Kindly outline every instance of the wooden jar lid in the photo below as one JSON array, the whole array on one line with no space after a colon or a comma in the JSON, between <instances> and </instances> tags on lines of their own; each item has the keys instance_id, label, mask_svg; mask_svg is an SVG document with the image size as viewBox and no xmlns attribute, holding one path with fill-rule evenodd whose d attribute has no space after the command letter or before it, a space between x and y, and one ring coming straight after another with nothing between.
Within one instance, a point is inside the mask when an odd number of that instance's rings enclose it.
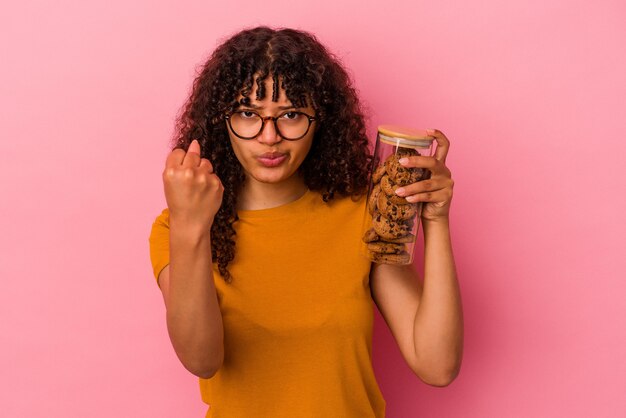
<instances>
[{"instance_id":1,"label":"wooden jar lid","mask_svg":"<svg viewBox=\"0 0 626 418\"><path fill-rule=\"evenodd\" d=\"M428 134L426 130L422 130L394 125L379 125L378 130L379 136L381 141L388 144L404 147L417 148L421 148L430 147L435 138Z\"/></svg>"}]
</instances>

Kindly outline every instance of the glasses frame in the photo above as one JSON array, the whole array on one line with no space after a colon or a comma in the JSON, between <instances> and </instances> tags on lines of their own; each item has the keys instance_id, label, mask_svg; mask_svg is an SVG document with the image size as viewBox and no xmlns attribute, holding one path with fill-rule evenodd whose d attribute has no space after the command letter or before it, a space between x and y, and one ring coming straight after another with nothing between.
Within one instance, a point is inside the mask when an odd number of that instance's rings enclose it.
<instances>
[{"instance_id":1,"label":"glasses frame","mask_svg":"<svg viewBox=\"0 0 626 418\"><path fill-rule=\"evenodd\" d=\"M307 113L299 111L286 111L277 116L268 116L264 117L252 110L237 110L225 116L229 128L234 135L241 139L248 140L252 140L262 133L265 126L266 121L271 120L278 135L285 140L290 141L295 141L303 138L309 132L312 122L317 121L316 117L308 115ZM296 138L287 138L281 133L277 125L277 120L287 113L297 113L303 115L308 119L308 125L304 134ZM237 113L241 113L243 112L250 112L256 114L261 120L261 126L258 132L254 135L248 137L240 135L234 130L231 124L231 115Z\"/></svg>"}]
</instances>

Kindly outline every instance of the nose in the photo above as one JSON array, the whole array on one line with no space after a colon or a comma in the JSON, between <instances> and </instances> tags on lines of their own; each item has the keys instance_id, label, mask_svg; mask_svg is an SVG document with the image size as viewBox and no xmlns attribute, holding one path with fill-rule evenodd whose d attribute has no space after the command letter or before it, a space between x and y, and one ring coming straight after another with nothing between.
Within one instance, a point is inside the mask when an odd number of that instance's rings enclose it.
<instances>
[{"instance_id":1,"label":"nose","mask_svg":"<svg viewBox=\"0 0 626 418\"><path fill-rule=\"evenodd\" d=\"M257 137L257 141L266 144L271 145L282 141L282 138L279 136L274 123L274 120L267 118L269 119L265 119L265 123L262 130Z\"/></svg>"}]
</instances>

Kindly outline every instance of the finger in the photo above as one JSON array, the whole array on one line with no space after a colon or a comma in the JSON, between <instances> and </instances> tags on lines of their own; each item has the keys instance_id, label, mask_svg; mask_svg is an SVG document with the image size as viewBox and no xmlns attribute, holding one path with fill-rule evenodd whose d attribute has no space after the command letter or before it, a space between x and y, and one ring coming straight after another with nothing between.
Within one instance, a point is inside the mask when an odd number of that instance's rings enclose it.
<instances>
[{"instance_id":1,"label":"finger","mask_svg":"<svg viewBox=\"0 0 626 418\"><path fill-rule=\"evenodd\" d=\"M186 152L182 149L178 148L172 151L168 156L166 160L166 168L170 168L177 167L181 165L185 157Z\"/></svg>"},{"instance_id":2,"label":"finger","mask_svg":"<svg viewBox=\"0 0 626 418\"><path fill-rule=\"evenodd\" d=\"M206 169L208 173L213 173L213 167L211 163L208 159L202 158L200 163L199 168L204 169Z\"/></svg>"},{"instance_id":3,"label":"finger","mask_svg":"<svg viewBox=\"0 0 626 418\"><path fill-rule=\"evenodd\" d=\"M438 162L434 157L424 156L411 156L407 157L399 158L399 163L403 166L409 168L422 168L433 169L437 166Z\"/></svg>"},{"instance_id":4,"label":"finger","mask_svg":"<svg viewBox=\"0 0 626 418\"><path fill-rule=\"evenodd\" d=\"M182 163L183 166L188 166L195 167L200 164L200 157L201 151L199 143L195 138L189 146L186 154L184 159Z\"/></svg>"},{"instance_id":5,"label":"finger","mask_svg":"<svg viewBox=\"0 0 626 418\"><path fill-rule=\"evenodd\" d=\"M396 195L403 197L420 193L436 191L447 187L451 187L453 183L450 178L445 178L439 177L426 180L416 182L399 188L395 190Z\"/></svg>"},{"instance_id":6,"label":"finger","mask_svg":"<svg viewBox=\"0 0 626 418\"><path fill-rule=\"evenodd\" d=\"M424 156L411 156L413 157L403 158L399 160L402 166L409 168L424 168L426 171L422 180L434 177L450 177L450 171L443 162L438 160L434 157Z\"/></svg>"},{"instance_id":7,"label":"finger","mask_svg":"<svg viewBox=\"0 0 626 418\"><path fill-rule=\"evenodd\" d=\"M446 188L434 191L430 191L408 196L404 199L412 203L421 202L445 202L450 200L451 194L451 190Z\"/></svg>"},{"instance_id":8,"label":"finger","mask_svg":"<svg viewBox=\"0 0 626 418\"><path fill-rule=\"evenodd\" d=\"M440 161L445 162L448 152L450 145L448 138L440 131L435 129L428 129L427 132L430 135L434 136L437 143L437 145L434 157Z\"/></svg>"}]
</instances>

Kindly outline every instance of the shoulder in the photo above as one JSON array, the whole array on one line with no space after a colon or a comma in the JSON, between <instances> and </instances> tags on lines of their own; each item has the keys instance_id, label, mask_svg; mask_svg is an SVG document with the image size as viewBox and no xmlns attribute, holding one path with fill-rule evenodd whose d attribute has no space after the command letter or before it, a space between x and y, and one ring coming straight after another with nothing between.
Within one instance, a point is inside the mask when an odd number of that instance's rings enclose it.
<instances>
[{"instance_id":1,"label":"shoulder","mask_svg":"<svg viewBox=\"0 0 626 418\"><path fill-rule=\"evenodd\" d=\"M154 276L158 284L158 278L160 273L169 263L169 210L166 208L154 219L149 236L149 250Z\"/></svg>"},{"instance_id":2,"label":"shoulder","mask_svg":"<svg viewBox=\"0 0 626 418\"><path fill-rule=\"evenodd\" d=\"M149 237L149 241L152 247L156 247L167 248L169 241L169 210L166 208L156 217L152 223Z\"/></svg>"},{"instance_id":3,"label":"shoulder","mask_svg":"<svg viewBox=\"0 0 626 418\"><path fill-rule=\"evenodd\" d=\"M153 225L159 225L169 227L169 208L166 208L162 210L162 212L153 220Z\"/></svg>"}]
</instances>

